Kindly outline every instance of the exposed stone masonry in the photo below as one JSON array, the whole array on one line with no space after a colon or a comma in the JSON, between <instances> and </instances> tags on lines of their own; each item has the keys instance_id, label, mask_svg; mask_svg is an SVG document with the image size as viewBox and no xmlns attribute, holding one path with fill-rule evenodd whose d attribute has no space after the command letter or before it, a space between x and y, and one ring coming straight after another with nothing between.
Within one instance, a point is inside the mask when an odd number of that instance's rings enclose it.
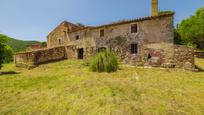
<instances>
[{"instance_id":1,"label":"exposed stone masonry","mask_svg":"<svg viewBox=\"0 0 204 115\"><path fill-rule=\"evenodd\" d=\"M180 68L189 69L194 67L194 58L190 49L188 48L174 46L173 41L174 36L173 33L173 14L161 14L163 15L156 16L137 19L129 21L120 22L112 24L102 26L94 27L84 27L73 24L69 22L63 22L57 27L49 34L47 39L48 49L40 50L31 52L23 53L16 54L16 64L23 63L27 63L38 64L51 61L65 59L88 59L92 57L99 49L104 48L108 48L112 50L119 58L124 64L128 64L136 66L141 66L170 67L176 67ZM132 45L137 45L136 52L132 53ZM136 25L136 30L133 34L131 29L132 25ZM103 32L102 37L100 34L101 30ZM177 59L175 58L180 57Z\"/></svg>"},{"instance_id":2,"label":"exposed stone masonry","mask_svg":"<svg viewBox=\"0 0 204 115\"><path fill-rule=\"evenodd\" d=\"M189 48L185 46L183 46L175 45L174 48L174 59L175 67L178 68L182 68L188 70L194 70L195 66L194 61L194 50L193 48Z\"/></svg>"},{"instance_id":3,"label":"exposed stone masonry","mask_svg":"<svg viewBox=\"0 0 204 115\"><path fill-rule=\"evenodd\" d=\"M47 62L60 60L68 58L66 57L65 48L66 47L61 46L62 47L58 47L47 49L41 50L28 52L20 53L15 54L14 57L14 61L17 66L31 66Z\"/></svg>"},{"instance_id":4,"label":"exposed stone masonry","mask_svg":"<svg viewBox=\"0 0 204 115\"><path fill-rule=\"evenodd\" d=\"M27 46L26 51L29 51L27 52L32 51L41 50L39 49L43 50L41 49L46 49L47 47L47 45L45 44L34 44Z\"/></svg>"}]
</instances>

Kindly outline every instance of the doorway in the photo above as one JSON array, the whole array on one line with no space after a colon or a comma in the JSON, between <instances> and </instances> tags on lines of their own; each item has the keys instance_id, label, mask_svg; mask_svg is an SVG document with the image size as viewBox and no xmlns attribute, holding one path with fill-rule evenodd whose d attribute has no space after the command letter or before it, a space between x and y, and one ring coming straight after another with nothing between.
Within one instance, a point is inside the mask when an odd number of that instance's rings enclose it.
<instances>
[{"instance_id":1,"label":"doorway","mask_svg":"<svg viewBox=\"0 0 204 115\"><path fill-rule=\"evenodd\" d=\"M81 49L78 49L78 59L83 59L83 55L84 51L83 48L79 48Z\"/></svg>"}]
</instances>

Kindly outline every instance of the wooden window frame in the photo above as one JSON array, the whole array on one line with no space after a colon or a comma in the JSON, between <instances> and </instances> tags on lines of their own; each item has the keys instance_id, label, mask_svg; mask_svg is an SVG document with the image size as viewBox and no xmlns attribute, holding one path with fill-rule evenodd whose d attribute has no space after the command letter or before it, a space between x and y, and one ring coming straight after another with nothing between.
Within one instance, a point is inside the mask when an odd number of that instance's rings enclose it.
<instances>
[{"instance_id":1,"label":"wooden window frame","mask_svg":"<svg viewBox=\"0 0 204 115\"><path fill-rule=\"evenodd\" d=\"M138 52L138 44L137 43L133 43L132 45L131 43L131 54L137 54Z\"/></svg>"},{"instance_id":2,"label":"wooden window frame","mask_svg":"<svg viewBox=\"0 0 204 115\"><path fill-rule=\"evenodd\" d=\"M100 33L99 31L100 37L105 37L105 29L100 29Z\"/></svg>"},{"instance_id":3,"label":"wooden window frame","mask_svg":"<svg viewBox=\"0 0 204 115\"><path fill-rule=\"evenodd\" d=\"M138 33L139 28L138 30L138 24L136 23L134 23L130 25L130 32L133 34Z\"/></svg>"}]
</instances>

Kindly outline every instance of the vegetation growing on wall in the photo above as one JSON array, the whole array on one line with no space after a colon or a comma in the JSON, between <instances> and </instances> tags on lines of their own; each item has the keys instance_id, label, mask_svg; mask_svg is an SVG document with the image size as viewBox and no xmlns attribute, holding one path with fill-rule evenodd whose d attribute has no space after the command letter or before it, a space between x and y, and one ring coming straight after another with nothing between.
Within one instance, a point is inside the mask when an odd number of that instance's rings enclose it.
<instances>
[{"instance_id":1,"label":"vegetation growing on wall","mask_svg":"<svg viewBox=\"0 0 204 115\"><path fill-rule=\"evenodd\" d=\"M176 12L172 11L161 11L160 10L159 15L166 14L174 14Z\"/></svg>"}]
</instances>

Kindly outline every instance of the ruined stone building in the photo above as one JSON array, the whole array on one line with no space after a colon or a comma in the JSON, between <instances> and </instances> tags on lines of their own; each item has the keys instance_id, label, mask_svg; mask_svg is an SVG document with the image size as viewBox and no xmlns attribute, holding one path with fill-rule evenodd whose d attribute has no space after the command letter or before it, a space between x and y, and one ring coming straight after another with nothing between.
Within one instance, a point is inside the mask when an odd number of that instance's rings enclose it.
<instances>
[{"instance_id":1,"label":"ruined stone building","mask_svg":"<svg viewBox=\"0 0 204 115\"><path fill-rule=\"evenodd\" d=\"M85 26L64 21L53 30L47 37L47 49L40 50L33 52L28 52L20 53L16 54L15 63L23 62L22 63L32 62L35 64L53 60L68 59L87 59L91 57L102 49L111 49L125 64L138 65L164 66L194 68L194 59L193 55L193 50L185 47L175 46L173 43L174 36L173 27L173 21L174 13L167 13L159 14L158 9L158 0L152 0L151 16L147 17L124 21L108 24L97 26ZM181 54L178 52L183 52Z\"/></svg>"},{"instance_id":2,"label":"ruined stone building","mask_svg":"<svg viewBox=\"0 0 204 115\"><path fill-rule=\"evenodd\" d=\"M47 45L45 44L30 44L32 45L28 45L26 48L26 51L34 51L42 49L46 49L47 47Z\"/></svg>"}]
</instances>

